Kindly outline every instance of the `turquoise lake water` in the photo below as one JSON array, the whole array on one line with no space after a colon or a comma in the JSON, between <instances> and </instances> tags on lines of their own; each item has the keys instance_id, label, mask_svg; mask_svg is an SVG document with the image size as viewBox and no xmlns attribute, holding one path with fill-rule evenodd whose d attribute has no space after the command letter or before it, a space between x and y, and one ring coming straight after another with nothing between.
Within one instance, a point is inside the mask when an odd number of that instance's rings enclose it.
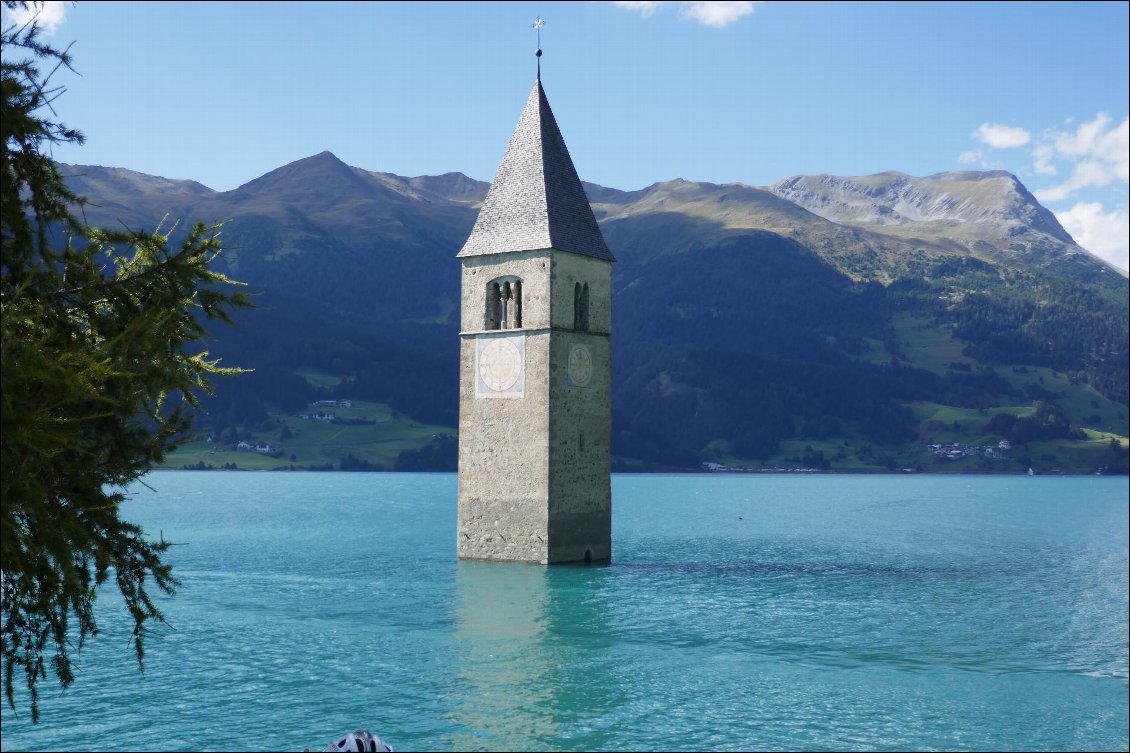
<instances>
[{"instance_id":1,"label":"turquoise lake water","mask_svg":"<svg viewBox=\"0 0 1130 753\"><path fill-rule=\"evenodd\" d=\"M149 638L145 675L139 675L117 600L109 592L98 608L104 633L79 653L77 682L66 694L43 682L41 724L32 726L25 706L2 711L3 750L316 750L344 731L368 727L401 750L636 749L1128 750L1128 490L1126 478L691 475L614 477L613 563L551 568L455 561L455 476L449 474L153 473L125 508L126 516L178 545L170 553L183 586L175 597L160 600L172 626Z\"/></svg>"}]
</instances>

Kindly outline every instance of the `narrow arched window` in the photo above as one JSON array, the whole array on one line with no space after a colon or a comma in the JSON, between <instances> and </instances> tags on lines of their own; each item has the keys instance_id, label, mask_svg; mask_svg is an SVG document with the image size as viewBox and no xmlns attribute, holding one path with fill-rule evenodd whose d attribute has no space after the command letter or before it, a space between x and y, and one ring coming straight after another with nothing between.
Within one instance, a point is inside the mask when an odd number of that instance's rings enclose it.
<instances>
[{"instance_id":1,"label":"narrow arched window","mask_svg":"<svg viewBox=\"0 0 1130 753\"><path fill-rule=\"evenodd\" d=\"M499 315L501 300L501 286L496 282L492 282L487 285L486 308L486 314L484 324L484 329L490 330L499 329L501 325Z\"/></svg>"},{"instance_id":2,"label":"narrow arched window","mask_svg":"<svg viewBox=\"0 0 1130 753\"><path fill-rule=\"evenodd\" d=\"M484 321L484 329L490 330L505 329L516 329L522 327L522 288L520 278L512 277L502 277L488 282L486 290L486 311Z\"/></svg>"},{"instance_id":3,"label":"narrow arched window","mask_svg":"<svg viewBox=\"0 0 1130 753\"><path fill-rule=\"evenodd\" d=\"M573 330L579 330L582 328L581 323L581 284L577 281L574 288L574 303Z\"/></svg>"},{"instance_id":4,"label":"narrow arched window","mask_svg":"<svg viewBox=\"0 0 1130 753\"><path fill-rule=\"evenodd\" d=\"M581 289L580 306L580 329L586 331L590 329L589 316L589 286L585 282Z\"/></svg>"}]
</instances>

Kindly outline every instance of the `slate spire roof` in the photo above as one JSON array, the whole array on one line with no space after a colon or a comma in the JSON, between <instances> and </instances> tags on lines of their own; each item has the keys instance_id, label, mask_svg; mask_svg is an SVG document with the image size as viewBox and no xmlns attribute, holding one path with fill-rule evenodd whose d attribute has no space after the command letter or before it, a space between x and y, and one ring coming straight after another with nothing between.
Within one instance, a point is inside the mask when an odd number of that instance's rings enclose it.
<instances>
[{"instance_id":1,"label":"slate spire roof","mask_svg":"<svg viewBox=\"0 0 1130 753\"><path fill-rule=\"evenodd\" d=\"M467 257L498 253L552 248L615 262L602 236L539 79L534 85L473 229L458 257Z\"/></svg>"}]
</instances>

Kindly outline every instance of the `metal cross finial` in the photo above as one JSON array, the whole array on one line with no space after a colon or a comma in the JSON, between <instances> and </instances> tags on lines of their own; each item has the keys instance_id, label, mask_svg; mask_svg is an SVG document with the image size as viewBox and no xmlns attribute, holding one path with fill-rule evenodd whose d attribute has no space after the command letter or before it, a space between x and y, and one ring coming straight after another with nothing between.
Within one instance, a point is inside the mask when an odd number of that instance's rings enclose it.
<instances>
[{"instance_id":1,"label":"metal cross finial","mask_svg":"<svg viewBox=\"0 0 1130 753\"><path fill-rule=\"evenodd\" d=\"M535 54L537 58L537 80L540 81L540 59L542 55L542 52L540 44L540 31L546 22L541 17L537 17L531 27L537 30L537 34L538 46Z\"/></svg>"}]
</instances>

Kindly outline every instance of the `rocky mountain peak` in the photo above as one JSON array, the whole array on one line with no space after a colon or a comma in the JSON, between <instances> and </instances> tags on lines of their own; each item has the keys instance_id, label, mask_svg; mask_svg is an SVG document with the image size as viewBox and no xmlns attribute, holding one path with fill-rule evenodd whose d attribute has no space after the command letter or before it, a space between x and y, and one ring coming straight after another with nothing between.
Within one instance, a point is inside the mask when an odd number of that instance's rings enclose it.
<instances>
[{"instance_id":1,"label":"rocky mountain peak","mask_svg":"<svg viewBox=\"0 0 1130 753\"><path fill-rule=\"evenodd\" d=\"M234 189L233 194L261 194L274 192L291 186L297 183L306 184L307 188L321 187L332 188L336 185L340 187L340 181L344 180L349 181L353 174L353 169L330 151L324 151L315 155L294 161L267 173Z\"/></svg>"},{"instance_id":2,"label":"rocky mountain peak","mask_svg":"<svg viewBox=\"0 0 1130 753\"><path fill-rule=\"evenodd\" d=\"M769 187L771 192L831 221L861 225L893 225L920 222L948 221L969 222L991 221L996 222L1036 221L1043 232L1060 235L1060 240L1071 241L1045 209L1043 213L1031 211L1042 208L1014 175L1003 171L979 172L946 172L920 178L893 171L868 176L800 175L787 178Z\"/></svg>"},{"instance_id":3,"label":"rocky mountain peak","mask_svg":"<svg viewBox=\"0 0 1130 753\"><path fill-rule=\"evenodd\" d=\"M1048 241L1075 246L1074 241L1048 210L1041 206L1013 174L1003 171L973 172L944 172L920 178L893 171L866 176L800 175L790 177L769 187L771 192L833 222L883 229L893 232L937 233L943 227L945 238L967 245L978 241L1014 251L1024 251L1034 244L1046 246Z\"/></svg>"}]
</instances>

